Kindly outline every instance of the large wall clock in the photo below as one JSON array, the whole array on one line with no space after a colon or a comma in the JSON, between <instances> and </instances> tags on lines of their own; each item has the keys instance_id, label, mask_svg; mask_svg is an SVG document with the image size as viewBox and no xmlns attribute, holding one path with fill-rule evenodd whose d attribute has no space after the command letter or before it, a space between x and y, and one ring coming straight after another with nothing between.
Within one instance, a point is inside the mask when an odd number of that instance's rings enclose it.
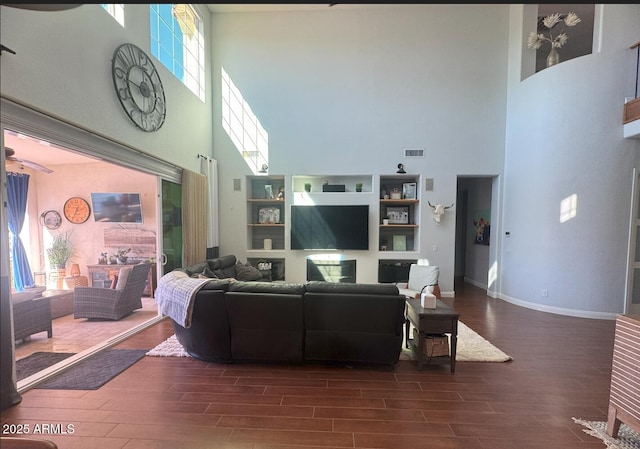
<instances>
[{"instance_id":1,"label":"large wall clock","mask_svg":"<svg viewBox=\"0 0 640 449\"><path fill-rule=\"evenodd\" d=\"M112 61L112 75L115 89L119 100L126 113L136 126L142 130L148 132L157 131L164 123L166 112L165 96L161 80L157 71L149 56L141 49L132 43L126 43L121 45L115 50Z\"/></svg>"},{"instance_id":2,"label":"large wall clock","mask_svg":"<svg viewBox=\"0 0 640 449\"><path fill-rule=\"evenodd\" d=\"M63 208L63 212L66 219L70 222L75 224L79 224L83 223L87 221L91 213L91 209L87 201L80 197L70 197L65 203Z\"/></svg>"}]
</instances>

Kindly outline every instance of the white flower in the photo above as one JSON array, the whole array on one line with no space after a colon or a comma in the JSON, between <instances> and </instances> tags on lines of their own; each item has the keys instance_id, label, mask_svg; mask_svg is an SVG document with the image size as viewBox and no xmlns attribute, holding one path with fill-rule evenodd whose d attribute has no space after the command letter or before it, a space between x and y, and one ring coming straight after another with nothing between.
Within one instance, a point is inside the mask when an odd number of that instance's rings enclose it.
<instances>
[{"instance_id":1,"label":"white flower","mask_svg":"<svg viewBox=\"0 0 640 449\"><path fill-rule=\"evenodd\" d=\"M559 12L545 17L543 20L543 24L544 24L546 28L550 29L554 26L561 21Z\"/></svg>"},{"instance_id":2,"label":"white flower","mask_svg":"<svg viewBox=\"0 0 640 449\"><path fill-rule=\"evenodd\" d=\"M567 27L568 26L574 26L578 24L582 20L573 12L569 12L564 20Z\"/></svg>"},{"instance_id":3,"label":"white flower","mask_svg":"<svg viewBox=\"0 0 640 449\"><path fill-rule=\"evenodd\" d=\"M542 38L540 36L545 37L534 32L529 33L528 42L528 48L532 49L536 49L540 48L543 42Z\"/></svg>"},{"instance_id":4,"label":"white flower","mask_svg":"<svg viewBox=\"0 0 640 449\"><path fill-rule=\"evenodd\" d=\"M560 33L555 39L553 43L553 47L559 48L563 45L568 41L568 35L565 33Z\"/></svg>"}]
</instances>

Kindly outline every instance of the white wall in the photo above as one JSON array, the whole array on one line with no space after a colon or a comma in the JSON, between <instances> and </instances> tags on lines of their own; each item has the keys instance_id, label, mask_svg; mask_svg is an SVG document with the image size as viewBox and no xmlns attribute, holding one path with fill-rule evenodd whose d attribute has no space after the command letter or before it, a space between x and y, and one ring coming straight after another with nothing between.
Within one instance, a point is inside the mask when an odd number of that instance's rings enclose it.
<instances>
[{"instance_id":1,"label":"white wall","mask_svg":"<svg viewBox=\"0 0 640 449\"><path fill-rule=\"evenodd\" d=\"M269 13L215 14L212 20L214 89L219 90L221 68L227 72L269 135L269 173L282 175L323 174L393 174L399 161L404 163L406 171L435 179L434 191L422 192L421 249L416 258L427 258L441 267L440 280L442 291L453 291L455 208L450 210L452 219L437 227L425 202L449 204L455 202L457 174L501 174L503 164L506 94L508 8L503 5L409 5L380 7L364 10L344 10L338 5L325 11ZM233 191L233 178L243 179L250 171L220 124L220 103L215 101L214 156L220 161L221 253L233 253L242 259L247 258L245 240L245 186L239 191ZM386 257L374 250L357 258L375 260L364 280L377 280L377 259ZM404 147L425 148L425 159L403 159ZM287 255L287 281L304 281L298 277L289 279L290 269L302 262L298 254ZM358 260L358 271L367 262ZM439 252L431 251L435 243Z\"/></svg>"},{"instance_id":2,"label":"white wall","mask_svg":"<svg viewBox=\"0 0 640 449\"><path fill-rule=\"evenodd\" d=\"M149 133L139 130L126 115L116 95L111 74L111 60L116 47L125 42L135 43L150 55L149 8L148 4L127 4L125 8L125 28L121 27L99 4L85 4L77 8L65 11L47 12L33 11L1 6L0 29L2 44L15 51L15 55L3 51L0 73L2 96L22 103L96 134L101 135L184 168L199 172L198 153L210 154L212 146L211 121L211 89L207 90L206 103L202 102L160 63L155 63L165 90L167 110L165 123L157 132ZM200 5L207 34L210 16L204 5Z\"/></svg>"},{"instance_id":3,"label":"white wall","mask_svg":"<svg viewBox=\"0 0 640 449\"><path fill-rule=\"evenodd\" d=\"M640 5L597 5L594 53L568 61L522 80L528 57L524 5L381 5L365 10L341 9L339 4L322 12L218 14L205 19L212 49L207 102L203 104L163 68L158 66L167 95L167 121L157 133L142 133L128 121L112 89L110 58L118 44L131 41L148 50L148 5L126 5L127 24L136 24L122 30L98 5L84 5L71 11L48 13L19 10L1 5L0 25L1 41L18 55L3 53L0 71L2 95L188 169L198 171L197 153L213 153L220 166L221 254L234 253L246 260L245 176L251 174L221 126L220 72L223 66L268 133L270 173L288 176L304 174L392 174L398 162L404 162L408 172L434 179L434 191L422 192L423 201L449 203L455 200L457 176L497 176L501 181L500 214L492 229L497 229L497 290L504 299L563 313L612 315L622 311L632 171L639 163L639 140L623 139L621 113L625 97L633 96L636 57L629 48L640 34ZM455 219L438 228L430 218L430 209L422 206L420 255L441 266L441 289L453 291ZM576 218L559 223L560 201L573 193L579 197ZM403 147L425 148L425 159L403 160ZM242 179L242 190L233 191L233 179ZM541 289L548 289L549 297L541 298ZM505 231L512 232L509 240L502 238Z\"/></svg>"},{"instance_id":4,"label":"white wall","mask_svg":"<svg viewBox=\"0 0 640 449\"><path fill-rule=\"evenodd\" d=\"M633 96L635 55L629 48L640 34L640 5L603 5L596 8L596 20L602 19L602 39L596 36L593 54L573 59L542 71L521 81L520 58L523 48L518 38L529 33L521 27L522 7L513 5L508 90L508 112L505 159L503 229L512 236L503 240L499 290L503 298L551 310L555 308L578 315L585 310L606 315L623 311L632 171L638 164L640 141L623 138L622 111L625 96ZM564 222L560 220L561 202L574 193L577 197L576 217ZM542 290L548 290L548 297L542 296Z\"/></svg>"},{"instance_id":5,"label":"white wall","mask_svg":"<svg viewBox=\"0 0 640 449\"><path fill-rule=\"evenodd\" d=\"M157 193L156 177L103 162L96 162L88 164L49 165L53 173L46 173L30 170L28 224L31 238L29 260L32 271L45 271L47 267L46 250L52 238L59 233L70 232L70 237L75 249L74 257L69 261L68 270L73 262L80 265L82 275L87 275L87 264L96 264L98 256L104 250L111 254L116 248L105 247L104 233L105 229L118 229L124 236L129 229L145 230L156 234L158 230L156 203ZM90 192L117 192L140 193L142 202L143 224L107 223L95 222L93 212L85 223L74 225L63 217L63 205L69 197L78 196L85 199L91 204ZM42 226L39 218L41 213L47 210L57 210L63 218L61 226L54 230L49 230ZM132 252L131 257L150 257L145 254L136 254Z\"/></svg>"}]
</instances>

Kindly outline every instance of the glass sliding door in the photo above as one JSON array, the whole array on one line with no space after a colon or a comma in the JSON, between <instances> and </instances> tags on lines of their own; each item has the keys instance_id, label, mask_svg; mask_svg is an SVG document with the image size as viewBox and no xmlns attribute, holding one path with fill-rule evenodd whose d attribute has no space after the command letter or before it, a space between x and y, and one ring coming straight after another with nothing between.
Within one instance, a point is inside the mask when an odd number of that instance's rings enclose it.
<instances>
[{"instance_id":1,"label":"glass sliding door","mask_svg":"<svg viewBox=\"0 0 640 449\"><path fill-rule=\"evenodd\" d=\"M177 268L182 267L182 253L183 249L182 230L182 187L180 184L163 179L161 183L162 231L162 274L165 274Z\"/></svg>"}]
</instances>

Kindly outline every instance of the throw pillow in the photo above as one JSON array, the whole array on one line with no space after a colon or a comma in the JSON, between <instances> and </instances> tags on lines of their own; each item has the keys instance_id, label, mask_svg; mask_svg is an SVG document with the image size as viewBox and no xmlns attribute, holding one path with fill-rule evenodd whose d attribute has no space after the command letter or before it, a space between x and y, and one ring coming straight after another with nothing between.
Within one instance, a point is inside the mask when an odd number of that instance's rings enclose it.
<instances>
[{"instance_id":1,"label":"throw pillow","mask_svg":"<svg viewBox=\"0 0 640 449\"><path fill-rule=\"evenodd\" d=\"M112 282L110 286L111 289L116 289L117 284L119 276L118 275L114 275L112 281Z\"/></svg>"},{"instance_id":2,"label":"throw pillow","mask_svg":"<svg viewBox=\"0 0 640 449\"><path fill-rule=\"evenodd\" d=\"M214 276L220 279L224 279L229 277L225 272L220 269L218 269L214 271Z\"/></svg>"},{"instance_id":3,"label":"throw pillow","mask_svg":"<svg viewBox=\"0 0 640 449\"><path fill-rule=\"evenodd\" d=\"M215 278L217 277L215 273L212 270L207 267L205 267L201 274L204 276L202 277L211 278Z\"/></svg>"},{"instance_id":4,"label":"throw pillow","mask_svg":"<svg viewBox=\"0 0 640 449\"><path fill-rule=\"evenodd\" d=\"M127 267L122 267L119 272L118 277L117 283L115 288L119 290L125 289L124 288L127 282L129 276L133 268L132 266L125 266Z\"/></svg>"},{"instance_id":5,"label":"throw pillow","mask_svg":"<svg viewBox=\"0 0 640 449\"><path fill-rule=\"evenodd\" d=\"M237 263L235 269L236 267L236 278L241 281L253 281L261 279L262 275L258 269L248 264L245 265L241 263Z\"/></svg>"}]
</instances>

